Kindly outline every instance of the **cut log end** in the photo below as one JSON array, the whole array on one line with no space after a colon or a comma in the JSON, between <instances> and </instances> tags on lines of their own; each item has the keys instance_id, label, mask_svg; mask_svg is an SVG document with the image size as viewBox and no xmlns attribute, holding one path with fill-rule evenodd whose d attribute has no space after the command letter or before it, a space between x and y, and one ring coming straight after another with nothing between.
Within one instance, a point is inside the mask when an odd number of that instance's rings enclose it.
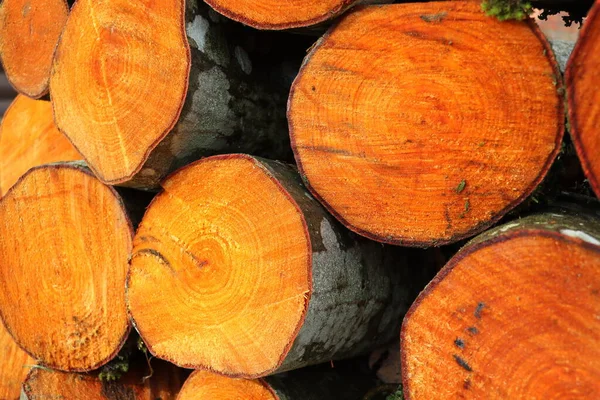
<instances>
[{"instance_id":1,"label":"cut log end","mask_svg":"<svg viewBox=\"0 0 600 400\"><path fill-rule=\"evenodd\" d=\"M177 399L178 400L201 400L224 399L268 400L280 400L263 380L236 379L227 377L206 371L195 371L186 381Z\"/></svg>"},{"instance_id":2,"label":"cut log end","mask_svg":"<svg viewBox=\"0 0 600 400\"><path fill-rule=\"evenodd\" d=\"M119 0L102 3L79 1L74 5L58 46L50 83L56 123L81 152L100 179L111 184L125 182L141 169L151 150L165 137L175 124L181 111L187 90L190 65L190 54L184 27L184 0L171 0L141 5Z\"/></svg>"},{"instance_id":3,"label":"cut log end","mask_svg":"<svg viewBox=\"0 0 600 400\"><path fill-rule=\"evenodd\" d=\"M175 400L182 386L185 375L182 370L163 362L153 363L151 372L136 365L117 381L101 381L96 374L81 374L67 373L40 368L34 368L29 374L24 382L21 400L73 399L102 400Z\"/></svg>"},{"instance_id":4,"label":"cut log end","mask_svg":"<svg viewBox=\"0 0 600 400\"><path fill-rule=\"evenodd\" d=\"M564 123L560 75L550 47L532 22L501 22L485 16L476 2L449 1L364 7L346 16L321 39L308 56L292 88L288 111L290 133L298 165L309 188L341 222L359 234L386 243L421 246L445 244L470 236L485 229L529 195L542 180L560 148Z\"/></svg>"},{"instance_id":5,"label":"cut log end","mask_svg":"<svg viewBox=\"0 0 600 400\"><path fill-rule=\"evenodd\" d=\"M26 365L32 365L36 362L17 345L1 323L0 324L0 399L7 400L15 400L19 399L22 384L29 370Z\"/></svg>"},{"instance_id":6,"label":"cut log end","mask_svg":"<svg viewBox=\"0 0 600 400\"><path fill-rule=\"evenodd\" d=\"M306 223L298 206L259 160L243 155L210 157L182 169L163 182L164 191L153 200L136 234L128 282L128 305L136 326L153 354L181 366L213 369L229 375L258 376L275 369L281 364L304 318L311 287L311 252Z\"/></svg>"},{"instance_id":7,"label":"cut log end","mask_svg":"<svg viewBox=\"0 0 600 400\"><path fill-rule=\"evenodd\" d=\"M474 240L459 252L420 295L405 318L402 330L402 372L406 399L484 398L489 399L528 398L598 398L600 394L600 296L600 250L597 231L587 231L588 220L548 214L507 224Z\"/></svg>"},{"instance_id":8,"label":"cut log end","mask_svg":"<svg viewBox=\"0 0 600 400\"><path fill-rule=\"evenodd\" d=\"M17 181L19 177L32 167L52 162L77 160L82 158L66 137L59 132L54 123L51 104L47 101L29 99L25 96L18 95L6 112L0 126L0 198Z\"/></svg>"},{"instance_id":9,"label":"cut log end","mask_svg":"<svg viewBox=\"0 0 600 400\"><path fill-rule=\"evenodd\" d=\"M69 9L66 0L42 0L38 1L24 0L4 0L0 6L0 55L8 80L17 91L32 98L39 98L48 92L49 79L52 61L57 42L68 17Z\"/></svg>"},{"instance_id":10,"label":"cut log end","mask_svg":"<svg viewBox=\"0 0 600 400\"><path fill-rule=\"evenodd\" d=\"M84 371L96 368L107 362L118 352L129 331L129 324L126 312L124 289L128 258L132 245L132 227L116 192L103 184L82 167L71 164L55 164L32 169L18 181L0 201L0 252L3 256L0 265L0 314L8 330L20 346L44 365L56 369L70 371Z\"/></svg>"},{"instance_id":11,"label":"cut log end","mask_svg":"<svg viewBox=\"0 0 600 400\"><path fill-rule=\"evenodd\" d=\"M590 184L596 195L600 197L600 91L597 84L600 80L600 2L596 1L584 23L575 48L567 65L565 77L566 78L569 109L570 132L583 168Z\"/></svg>"},{"instance_id":12,"label":"cut log end","mask_svg":"<svg viewBox=\"0 0 600 400\"><path fill-rule=\"evenodd\" d=\"M296 0L283 2L275 0L262 0L258 2L251 2L244 0L207 0L208 4L220 13L234 20L258 29L279 30L311 26L335 17L357 2L356 0Z\"/></svg>"}]
</instances>

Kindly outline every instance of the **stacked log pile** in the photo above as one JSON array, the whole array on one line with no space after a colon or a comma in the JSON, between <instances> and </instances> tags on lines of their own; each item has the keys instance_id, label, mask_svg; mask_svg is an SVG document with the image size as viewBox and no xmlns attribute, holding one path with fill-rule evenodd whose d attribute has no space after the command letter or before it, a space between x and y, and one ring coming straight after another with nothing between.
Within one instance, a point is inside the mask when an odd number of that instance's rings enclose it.
<instances>
[{"instance_id":1,"label":"stacked log pile","mask_svg":"<svg viewBox=\"0 0 600 400\"><path fill-rule=\"evenodd\" d=\"M299 399L600 398L600 209L596 142L600 110L596 88L600 75L600 2L592 7L563 76L549 42L528 14L531 5L511 0L417 2L306 0L292 2L221 0L109 0L45 1L5 0L0 5L0 57L10 83L19 93L0 122L0 399Z\"/></svg>"}]
</instances>

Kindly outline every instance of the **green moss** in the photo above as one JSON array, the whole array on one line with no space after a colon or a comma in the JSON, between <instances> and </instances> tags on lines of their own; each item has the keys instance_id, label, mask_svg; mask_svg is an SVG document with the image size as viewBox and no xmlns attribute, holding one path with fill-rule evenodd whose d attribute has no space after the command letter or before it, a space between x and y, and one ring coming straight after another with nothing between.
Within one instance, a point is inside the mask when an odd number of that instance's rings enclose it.
<instances>
[{"instance_id":1,"label":"green moss","mask_svg":"<svg viewBox=\"0 0 600 400\"><path fill-rule=\"evenodd\" d=\"M399 386L394 393L390 394L386 399L387 400L404 400L404 398L402 386Z\"/></svg>"},{"instance_id":2,"label":"green moss","mask_svg":"<svg viewBox=\"0 0 600 400\"><path fill-rule=\"evenodd\" d=\"M121 378L123 374L129 370L129 357L121 355L119 355L109 363L102 368L98 376L101 381L115 381Z\"/></svg>"},{"instance_id":3,"label":"green moss","mask_svg":"<svg viewBox=\"0 0 600 400\"><path fill-rule=\"evenodd\" d=\"M531 3L520 0L483 0L481 6L486 15L494 17L501 21L510 20L524 20L533 10Z\"/></svg>"}]
</instances>

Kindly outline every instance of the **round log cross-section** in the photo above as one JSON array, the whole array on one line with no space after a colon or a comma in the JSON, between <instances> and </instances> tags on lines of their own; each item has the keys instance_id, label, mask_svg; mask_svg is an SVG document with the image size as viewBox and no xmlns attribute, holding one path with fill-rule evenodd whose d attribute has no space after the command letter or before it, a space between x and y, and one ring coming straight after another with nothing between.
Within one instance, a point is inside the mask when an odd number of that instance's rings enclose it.
<instances>
[{"instance_id":1,"label":"round log cross-section","mask_svg":"<svg viewBox=\"0 0 600 400\"><path fill-rule=\"evenodd\" d=\"M532 21L501 22L484 14L477 2L448 1L363 7L347 15L320 40L306 58L290 94L288 113L290 133L298 166L309 189L343 223L355 232L381 242L424 247L454 242L482 231L527 197L542 180L560 148L564 127L564 119L560 75L550 47Z\"/></svg>"}]
</instances>

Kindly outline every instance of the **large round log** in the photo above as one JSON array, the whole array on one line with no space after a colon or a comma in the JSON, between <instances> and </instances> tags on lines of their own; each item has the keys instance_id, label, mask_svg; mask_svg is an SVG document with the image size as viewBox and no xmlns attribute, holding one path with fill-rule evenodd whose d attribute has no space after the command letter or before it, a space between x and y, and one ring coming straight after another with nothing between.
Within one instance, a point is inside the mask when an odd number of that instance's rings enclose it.
<instances>
[{"instance_id":1,"label":"large round log","mask_svg":"<svg viewBox=\"0 0 600 400\"><path fill-rule=\"evenodd\" d=\"M19 92L32 98L39 98L47 93L52 62L59 37L68 18L69 8L66 0L4 0L0 5L0 57L7 77L12 86Z\"/></svg>"},{"instance_id":2,"label":"large round log","mask_svg":"<svg viewBox=\"0 0 600 400\"><path fill-rule=\"evenodd\" d=\"M293 148L300 171L311 192L343 223L355 232L381 242L414 246L430 246L453 242L481 232L526 198L543 179L559 150L564 130L564 115L560 74L548 43L532 21L500 22L485 15L477 2L448 1L363 7L347 15L320 40L307 57L290 93L288 116Z\"/></svg>"},{"instance_id":3,"label":"large round log","mask_svg":"<svg viewBox=\"0 0 600 400\"><path fill-rule=\"evenodd\" d=\"M567 96L568 100L570 133L578 153L582 166L590 184L596 195L600 197L600 90L598 90L598 82L600 78L600 2L597 1L590 11L584 23L574 50L567 65L565 77L567 86Z\"/></svg>"},{"instance_id":4,"label":"large round log","mask_svg":"<svg viewBox=\"0 0 600 400\"><path fill-rule=\"evenodd\" d=\"M128 307L135 325L152 354L186 368L207 369L231 376L256 377L364 353L389 341L398 331L398 323L420 279L421 267L410 271L398 254L401 250L365 240L350 233L337 224L303 187L296 172L285 164L238 154L206 158L181 169L162 183L164 190L151 203L136 234L127 285Z\"/></svg>"},{"instance_id":5,"label":"large round log","mask_svg":"<svg viewBox=\"0 0 600 400\"><path fill-rule=\"evenodd\" d=\"M133 229L120 197L115 190L101 183L87 168L75 163L59 163L33 168L18 181L0 201L0 305L0 315L7 329L18 344L44 366L67 371L88 371L99 367L113 358L122 346L130 330L130 325L126 311L124 290L128 259L132 249Z\"/></svg>"},{"instance_id":6,"label":"large round log","mask_svg":"<svg viewBox=\"0 0 600 400\"><path fill-rule=\"evenodd\" d=\"M8 109L0 125L0 198L26 172L33 167L52 162L79 160L81 156L64 135L60 133L54 123L51 104L47 101L30 99L22 95L18 95Z\"/></svg>"},{"instance_id":7,"label":"large round log","mask_svg":"<svg viewBox=\"0 0 600 400\"><path fill-rule=\"evenodd\" d=\"M71 140L100 179L109 184L125 184L142 188L155 187L166 174L200 157L227 152L244 152L270 155L276 158L290 156L289 139L286 131L285 108L287 88L273 82L274 68L256 68L256 60L251 59L247 38L254 33L240 30L200 2L179 0L144 3L133 3L128 0L104 0L95 2L79 1L74 5L59 44L51 80L51 94L57 125Z\"/></svg>"},{"instance_id":8,"label":"large round log","mask_svg":"<svg viewBox=\"0 0 600 400\"><path fill-rule=\"evenodd\" d=\"M560 213L545 213L509 222L479 236L465 246L440 272L418 297L405 317L401 337L402 370L405 399L446 399L451 398L484 399L592 399L600 397L600 266L600 225L597 219L583 214L579 216Z\"/></svg>"}]
</instances>

